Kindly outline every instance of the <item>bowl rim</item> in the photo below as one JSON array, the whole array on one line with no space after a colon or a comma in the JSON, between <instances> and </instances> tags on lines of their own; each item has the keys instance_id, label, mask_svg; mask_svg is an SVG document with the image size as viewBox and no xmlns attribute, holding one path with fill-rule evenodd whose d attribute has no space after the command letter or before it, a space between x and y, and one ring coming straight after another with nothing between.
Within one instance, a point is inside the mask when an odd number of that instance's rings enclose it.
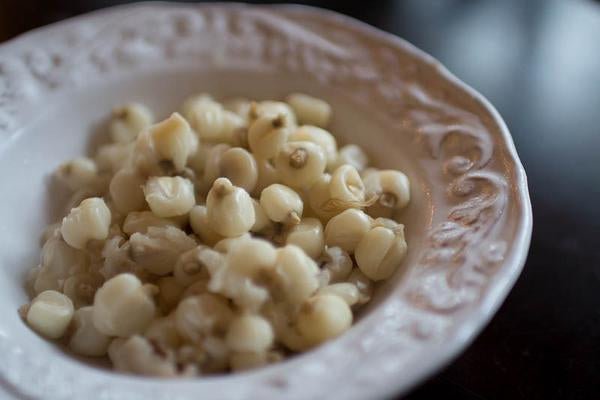
<instances>
[{"instance_id":1,"label":"bowl rim","mask_svg":"<svg viewBox=\"0 0 600 400\"><path fill-rule=\"evenodd\" d=\"M507 126L497 110L484 96L461 80L435 58L400 37L354 18L334 11L313 6L296 4L256 4L213 2L195 4L163 1L153 2L145 1L137 3L113 6L93 11L49 24L24 33L0 43L0 55L4 51L11 51L32 41L48 32L60 29L64 25L88 18L111 14L146 7L185 7L196 8L217 6L231 8L246 7L256 9L278 10L280 9L307 14L316 17L333 19L344 25L351 26L368 35L402 50L414 56L422 62L435 68L437 73L446 81L469 95L488 112L499 131L503 146L512 162L515 177L509 181L516 187L515 193L518 201L516 206L521 217L517 223L510 253L502 263L504 270L503 277L490 284L485 294L469 313L468 321L461 324L450 336L446 342L434 344L429 353L435 353L435 357L428 356L411 370L405 372L407 379L389 380L389 386L382 385L373 396L386 397L401 393L405 393L424 381L454 360L477 336L489 322L506 298L519 276L526 261L532 233L532 209L530 200L526 174ZM11 385L0 376L0 385L10 389Z\"/></svg>"}]
</instances>

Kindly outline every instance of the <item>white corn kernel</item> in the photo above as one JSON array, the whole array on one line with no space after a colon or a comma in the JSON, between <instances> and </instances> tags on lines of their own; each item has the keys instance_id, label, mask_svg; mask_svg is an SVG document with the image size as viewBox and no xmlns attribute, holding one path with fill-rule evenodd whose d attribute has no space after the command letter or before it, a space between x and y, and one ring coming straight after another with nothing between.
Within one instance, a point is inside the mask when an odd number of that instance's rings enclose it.
<instances>
[{"instance_id":1,"label":"white corn kernel","mask_svg":"<svg viewBox=\"0 0 600 400\"><path fill-rule=\"evenodd\" d=\"M221 160L224 153L231 148L228 144L221 143L211 147L206 157L206 162L204 166L204 171L202 181L201 192L206 194L212 186L215 180L221 176Z\"/></svg>"},{"instance_id":2,"label":"white corn kernel","mask_svg":"<svg viewBox=\"0 0 600 400\"><path fill-rule=\"evenodd\" d=\"M151 177L146 183L144 187L145 198L153 213L159 217L170 217L179 216L188 213L195 204L194 186L190 180L177 176L173 177Z\"/></svg>"},{"instance_id":3,"label":"white corn kernel","mask_svg":"<svg viewBox=\"0 0 600 400\"><path fill-rule=\"evenodd\" d=\"M285 120L286 125L289 125L293 127L297 125L296 117L293 111L289 105L283 102L277 101L268 100L255 103L257 102L251 102L248 114L248 117L251 122L263 116L269 116L273 117L281 115Z\"/></svg>"},{"instance_id":4,"label":"white corn kernel","mask_svg":"<svg viewBox=\"0 0 600 400\"><path fill-rule=\"evenodd\" d=\"M289 142L283 145L279 153L275 159L275 166L279 176L284 183L290 186L306 189L313 185L325 171L326 163L325 155L320 146L311 142L303 141L297 141L295 142Z\"/></svg>"},{"instance_id":5,"label":"white corn kernel","mask_svg":"<svg viewBox=\"0 0 600 400\"><path fill-rule=\"evenodd\" d=\"M102 198L89 198L82 201L78 207L72 209L67 217L63 218L61 228L61 233L65 241L74 248L83 249L89 240L103 240L108 236L111 219L111 212Z\"/></svg>"},{"instance_id":6,"label":"white corn kernel","mask_svg":"<svg viewBox=\"0 0 600 400\"><path fill-rule=\"evenodd\" d=\"M141 211L139 212L132 212L128 213L123 223L122 231L128 235L136 233L141 233L143 234L147 232L148 228L153 227L165 227L169 226L181 228L181 224L175 218L160 218L150 211Z\"/></svg>"},{"instance_id":7,"label":"white corn kernel","mask_svg":"<svg viewBox=\"0 0 600 400\"><path fill-rule=\"evenodd\" d=\"M130 103L113 109L112 114L112 118L109 125L109 130L111 138L114 142L121 143L128 143L134 140L141 130L151 125L153 121L153 116L150 110L145 105L137 103Z\"/></svg>"},{"instance_id":8,"label":"white corn kernel","mask_svg":"<svg viewBox=\"0 0 600 400\"><path fill-rule=\"evenodd\" d=\"M266 115L260 117L249 126L248 135L248 143L251 150L256 157L266 159L274 158L279 152L281 148L286 142L290 132L290 128L283 115Z\"/></svg>"},{"instance_id":9,"label":"white corn kernel","mask_svg":"<svg viewBox=\"0 0 600 400\"><path fill-rule=\"evenodd\" d=\"M364 235L368 232L371 227L371 222L369 216L361 210L352 208L344 211L329 220L325 228L325 242L328 246L332 247L336 246L341 248L351 254L353 253L357 245Z\"/></svg>"},{"instance_id":10,"label":"white corn kernel","mask_svg":"<svg viewBox=\"0 0 600 400\"><path fill-rule=\"evenodd\" d=\"M192 343L196 343L202 337L212 333L224 333L233 317L233 313L230 308L225 298L214 294L206 293L196 296L188 297L180 302L174 314L176 328L179 335L186 340Z\"/></svg>"},{"instance_id":11,"label":"white corn kernel","mask_svg":"<svg viewBox=\"0 0 600 400\"><path fill-rule=\"evenodd\" d=\"M113 340L109 346L108 353L115 369L119 371L153 376L168 377L173 377L177 375L176 363L173 354L151 343L148 339L138 335L135 335L126 339L118 338Z\"/></svg>"},{"instance_id":12,"label":"white corn kernel","mask_svg":"<svg viewBox=\"0 0 600 400\"><path fill-rule=\"evenodd\" d=\"M200 238L201 242L211 247L224 238L212 229L209 221L206 206L199 205L194 207L193 207L189 214L190 224L195 234Z\"/></svg>"},{"instance_id":13,"label":"white corn kernel","mask_svg":"<svg viewBox=\"0 0 600 400\"><path fill-rule=\"evenodd\" d=\"M319 178L308 191L309 204L311 209L323 222L327 222L332 217L336 214L336 210L328 208L331 198L329 187L331 182L331 175L326 173L319 177Z\"/></svg>"},{"instance_id":14,"label":"white corn kernel","mask_svg":"<svg viewBox=\"0 0 600 400\"><path fill-rule=\"evenodd\" d=\"M127 273L116 276L107 281L96 293L93 306L93 322L96 329L105 335L127 337L144 331L155 316L155 305L150 293L150 288L143 286L141 281L134 275Z\"/></svg>"},{"instance_id":15,"label":"white corn kernel","mask_svg":"<svg viewBox=\"0 0 600 400\"><path fill-rule=\"evenodd\" d=\"M260 205L271 220L275 222L280 222L288 224L294 224L300 222L303 210L303 203L301 197L293 190L285 185L277 184L272 184L263 190L260 196Z\"/></svg>"},{"instance_id":16,"label":"white corn kernel","mask_svg":"<svg viewBox=\"0 0 600 400\"><path fill-rule=\"evenodd\" d=\"M252 204L251 198L245 190L235 186L226 178L219 178L214 183L207 197L207 215L211 228L220 235L228 237L235 237L249 231L255 222L254 208Z\"/></svg>"},{"instance_id":17,"label":"white corn kernel","mask_svg":"<svg viewBox=\"0 0 600 400\"><path fill-rule=\"evenodd\" d=\"M343 282L341 283L336 283L323 287L318 290L317 294L322 295L333 295L338 296L344 300L349 306L353 306L353 305L358 303L360 297L360 293L357 287L351 283Z\"/></svg>"},{"instance_id":18,"label":"white corn kernel","mask_svg":"<svg viewBox=\"0 0 600 400\"><path fill-rule=\"evenodd\" d=\"M275 167L269 160L257 158L255 157L256 162L258 171L258 179L252 194L255 197L260 197L261 192L267 187L279 181L278 173Z\"/></svg>"},{"instance_id":19,"label":"white corn kernel","mask_svg":"<svg viewBox=\"0 0 600 400\"><path fill-rule=\"evenodd\" d=\"M331 106L325 101L315 97L300 93L292 93L286 98L286 102L291 106L300 123L315 125L321 127L325 127L328 125L331 115Z\"/></svg>"},{"instance_id":20,"label":"white corn kernel","mask_svg":"<svg viewBox=\"0 0 600 400\"><path fill-rule=\"evenodd\" d=\"M213 259L211 254L212 250L208 247L200 245L182 254L178 259L174 267L173 275L176 282L183 287L188 287L198 280L208 278L207 261Z\"/></svg>"},{"instance_id":21,"label":"white corn kernel","mask_svg":"<svg viewBox=\"0 0 600 400\"><path fill-rule=\"evenodd\" d=\"M246 98L236 97L237 98L232 98L224 100L222 104L225 109L229 111L233 112L241 117L245 120L248 118L248 115L252 102Z\"/></svg>"},{"instance_id":22,"label":"white corn kernel","mask_svg":"<svg viewBox=\"0 0 600 400\"><path fill-rule=\"evenodd\" d=\"M269 349L273 343L274 339L273 330L269 322L262 317L257 315L252 315L246 314L234 318L231 322L226 337L226 343L233 351L240 352L263 352Z\"/></svg>"},{"instance_id":23,"label":"white corn kernel","mask_svg":"<svg viewBox=\"0 0 600 400\"><path fill-rule=\"evenodd\" d=\"M255 216L255 224L251 227L250 231L256 233L262 233L272 229L273 225L271 221L268 217L266 213L258 201L252 198L252 203L254 208Z\"/></svg>"},{"instance_id":24,"label":"white corn kernel","mask_svg":"<svg viewBox=\"0 0 600 400\"><path fill-rule=\"evenodd\" d=\"M321 147L325 156L327 165L328 167L332 167L337 159L337 142L331 133L316 126L307 125L303 125L290 134L289 141L306 141L311 142Z\"/></svg>"},{"instance_id":25,"label":"white corn kernel","mask_svg":"<svg viewBox=\"0 0 600 400\"><path fill-rule=\"evenodd\" d=\"M357 170L352 166L347 164L339 167L333 172L330 184L329 186L331 198L346 203L351 204L362 203L365 199L365 187L361 178Z\"/></svg>"},{"instance_id":26,"label":"white corn kernel","mask_svg":"<svg viewBox=\"0 0 600 400\"><path fill-rule=\"evenodd\" d=\"M301 308L297 318L297 323L298 329L302 336L306 338L312 346L317 345L334 338L340 335L347 330L351 326L353 317L352 312L349 306L343 299L338 296L330 295L315 295L304 303Z\"/></svg>"},{"instance_id":27,"label":"white corn kernel","mask_svg":"<svg viewBox=\"0 0 600 400\"><path fill-rule=\"evenodd\" d=\"M103 356L107 353L111 338L97 330L93 323L93 307L89 306L76 309L73 318L73 332L69 341L69 348L78 355L98 357Z\"/></svg>"},{"instance_id":28,"label":"white corn kernel","mask_svg":"<svg viewBox=\"0 0 600 400\"><path fill-rule=\"evenodd\" d=\"M249 238L249 239L234 240L228 250L225 265L209 270L211 277L209 288L212 292L220 293L234 300L237 305L244 309L258 309L268 298L268 293L266 289L257 285L254 280L269 274L274 269L277 256L276 251L272 244L265 240Z\"/></svg>"},{"instance_id":29,"label":"white corn kernel","mask_svg":"<svg viewBox=\"0 0 600 400\"><path fill-rule=\"evenodd\" d=\"M65 186L74 191L93 185L98 176L98 169L95 162L93 160L86 157L81 157L72 160L66 163L61 164L56 171L55 175Z\"/></svg>"},{"instance_id":30,"label":"white corn kernel","mask_svg":"<svg viewBox=\"0 0 600 400\"><path fill-rule=\"evenodd\" d=\"M52 290L48 290L41 293L33 299L28 309L26 317L27 323L36 331L42 335L52 339L56 339L62 337L66 331L70 323L73 316L74 310L73 304L69 298L63 294Z\"/></svg>"},{"instance_id":31,"label":"white corn kernel","mask_svg":"<svg viewBox=\"0 0 600 400\"><path fill-rule=\"evenodd\" d=\"M203 143L198 145L196 151L189 156L187 165L195 172L197 176L202 176L204 173L206 164L208 159L208 155L211 150L214 146L208 143Z\"/></svg>"},{"instance_id":32,"label":"white corn kernel","mask_svg":"<svg viewBox=\"0 0 600 400\"><path fill-rule=\"evenodd\" d=\"M331 283L342 282L346 280L353 270L353 264L352 260L346 251L343 250L339 247L328 247L323 254L321 261L323 264L322 269L328 276L328 282Z\"/></svg>"},{"instance_id":33,"label":"white corn kernel","mask_svg":"<svg viewBox=\"0 0 600 400\"><path fill-rule=\"evenodd\" d=\"M322 253L324 246L324 241L323 226L319 219L313 218L303 218L300 223L291 227L286 236L286 244L292 244L302 248L309 257L316 259Z\"/></svg>"},{"instance_id":34,"label":"white corn kernel","mask_svg":"<svg viewBox=\"0 0 600 400\"><path fill-rule=\"evenodd\" d=\"M172 161L175 171L183 171L189 157L196 152L198 145L198 140L187 121L178 113L173 113L170 117L150 127L149 132L152 138L154 148L157 153L160 160Z\"/></svg>"},{"instance_id":35,"label":"white corn kernel","mask_svg":"<svg viewBox=\"0 0 600 400\"><path fill-rule=\"evenodd\" d=\"M375 227L365 234L357 246L355 252L355 257L359 268L366 276L375 281L389 278L397 268L406 254L407 250L407 246L402 228L396 232L388 228L379 226Z\"/></svg>"},{"instance_id":36,"label":"white corn kernel","mask_svg":"<svg viewBox=\"0 0 600 400\"><path fill-rule=\"evenodd\" d=\"M285 299L292 304L299 304L305 300L317 290L319 285L318 278L319 269L314 260L307 256L301 248L293 245L288 245L277 250L277 257L275 273L278 284Z\"/></svg>"},{"instance_id":37,"label":"white corn kernel","mask_svg":"<svg viewBox=\"0 0 600 400\"><path fill-rule=\"evenodd\" d=\"M337 155L335 163L332 166L333 170L344 164L348 164L354 167L359 172L363 171L367 166L369 161L367 156L360 146L352 144L341 147Z\"/></svg>"},{"instance_id":38,"label":"white corn kernel","mask_svg":"<svg viewBox=\"0 0 600 400\"><path fill-rule=\"evenodd\" d=\"M225 238L220 241L214 245L213 250L217 251L223 254L229 253L231 249L237 246L242 242L252 239L251 235L247 232L239 236L226 238Z\"/></svg>"},{"instance_id":39,"label":"white corn kernel","mask_svg":"<svg viewBox=\"0 0 600 400\"><path fill-rule=\"evenodd\" d=\"M85 269L88 265L86 254L82 251L74 248L65 242L59 234L50 238L42 247L40 268L36 275L33 287L34 292L38 294L46 290L61 290L63 282L72 274Z\"/></svg>"},{"instance_id":40,"label":"white corn kernel","mask_svg":"<svg viewBox=\"0 0 600 400\"><path fill-rule=\"evenodd\" d=\"M111 179L109 187L109 191L112 199L118 211L125 214L134 211L139 210L144 208L146 203L144 195L143 186L145 182L145 178L132 169L121 169Z\"/></svg>"},{"instance_id":41,"label":"white corn kernel","mask_svg":"<svg viewBox=\"0 0 600 400\"><path fill-rule=\"evenodd\" d=\"M145 234L137 233L132 234L129 241L131 259L138 265L142 267L147 271L156 275L165 275L171 273L180 255L196 246L196 242L183 231L175 227L169 226L165 227L150 227Z\"/></svg>"},{"instance_id":42,"label":"white corn kernel","mask_svg":"<svg viewBox=\"0 0 600 400\"><path fill-rule=\"evenodd\" d=\"M367 175L364 180L366 192L377 197L377 202L368 208L369 214L375 217L391 217L395 211L406 207L410 200L410 186L408 178L402 172L394 170L381 170Z\"/></svg>"},{"instance_id":43,"label":"white corn kernel","mask_svg":"<svg viewBox=\"0 0 600 400\"><path fill-rule=\"evenodd\" d=\"M220 165L220 175L229 179L233 185L240 187L250 193L256 185L258 177L258 169L254 157L245 149L238 147L227 149L221 156Z\"/></svg>"},{"instance_id":44,"label":"white corn kernel","mask_svg":"<svg viewBox=\"0 0 600 400\"><path fill-rule=\"evenodd\" d=\"M206 96L201 95L190 98L184 103L183 110L184 115L201 139L208 141L228 142L231 141L233 132L244 124L244 119L233 112L225 110L222 105Z\"/></svg>"},{"instance_id":45,"label":"white corn kernel","mask_svg":"<svg viewBox=\"0 0 600 400\"><path fill-rule=\"evenodd\" d=\"M122 168L124 168L130 159L135 145L135 143L124 144L116 143L100 146L95 155L95 161L97 166L100 171L116 172Z\"/></svg>"}]
</instances>

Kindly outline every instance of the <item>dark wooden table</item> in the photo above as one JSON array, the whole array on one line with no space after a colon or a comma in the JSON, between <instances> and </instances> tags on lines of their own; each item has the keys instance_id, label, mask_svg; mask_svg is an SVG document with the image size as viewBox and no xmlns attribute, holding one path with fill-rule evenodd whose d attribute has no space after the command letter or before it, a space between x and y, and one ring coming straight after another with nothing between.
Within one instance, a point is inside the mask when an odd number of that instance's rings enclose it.
<instances>
[{"instance_id":1,"label":"dark wooden table","mask_svg":"<svg viewBox=\"0 0 600 400\"><path fill-rule=\"evenodd\" d=\"M474 343L452 364L408 395L408 399L600 399L600 4L590 1L529 0L479 1L452 0L438 1L411 0L407 1L310 1L304 2L337 10L399 35L438 58L462 79L479 90L494 103L507 122L529 177L534 214L534 231L529 258L520 279L497 315ZM44 24L91 10L124 2L112 0L66 1L1 0L0 5L0 41Z\"/></svg>"}]
</instances>

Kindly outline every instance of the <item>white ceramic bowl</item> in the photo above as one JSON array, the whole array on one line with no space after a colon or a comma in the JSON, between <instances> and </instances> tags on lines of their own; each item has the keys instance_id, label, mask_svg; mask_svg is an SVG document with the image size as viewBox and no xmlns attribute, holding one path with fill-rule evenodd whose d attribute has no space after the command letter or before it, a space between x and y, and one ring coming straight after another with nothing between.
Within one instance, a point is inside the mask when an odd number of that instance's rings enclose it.
<instances>
[{"instance_id":1,"label":"white ceramic bowl","mask_svg":"<svg viewBox=\"0 0 600 400\"><path fill-rule=\"evenodd\" d=\"M429 56L400 39L343 16L330 12L300 6L188 5L151 3L109 9L36 30L0 46L0 180L2 187L0 214L0 313L4 316L0 324L0 381L5 392L18 397L53 399L183 399L194 398L235 399L303 399L332 397L350 399L379 398L404 391L444 365L466 347L496 311L517 278L525 260L532 226L526 179L507 128L493 107ZM75 360L25 327L15 310L28 300L22 286L25 271L37 263L39 233L45 224L56 219L62 198L50 184L49 174L61 161L87 150L111 106L130 99L146 102L161 116L176 108L188 94L206 90L219 96L280 97L292 91L308 92L329 100L335 112L332 130L343 140L365 146L377 166L401 168L412 181L412 203L400 217L408 228L409 256L400 272L379 288L375 299L350 331L335 341L278 365L236 375L198 379L158 380L116 374Z\"/></svg>"}]
</instances>

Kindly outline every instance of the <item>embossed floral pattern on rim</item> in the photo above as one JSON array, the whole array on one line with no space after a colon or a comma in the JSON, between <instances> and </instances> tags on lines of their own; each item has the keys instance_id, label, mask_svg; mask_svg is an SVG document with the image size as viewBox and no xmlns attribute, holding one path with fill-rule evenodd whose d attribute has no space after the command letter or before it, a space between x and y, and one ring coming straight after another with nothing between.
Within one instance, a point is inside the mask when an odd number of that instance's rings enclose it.
<instances>
[{"instance_id":1,"label":"embossed floral pattern on rim","mask_svg":"<svg viewBox=\"0 0 600 400\"><path fill-rule=\"evenodd\" d=\"M263 49L246 52L244 43L232 40L211 60L216 68L221 60L265 63L276 69L313 72L312 77L340 91L350 80L357 103L376 100L389 111L390 119L416 133L448 179L448 196L457 200L444 219L428 233L429 249L422 254L410 287L396 299L387 302L350 336L282 365L232 377L211 378L204 381L154 382L135 377L125 377L87 368L80 368L71 360L58 361L65 368L50 368L20 347L17 338L0 337L0 347L7 356L0 369L0 382L29 397L69 398L93 392L108 399L171 398L217 394L224 399L252 397L273 399L285 394L290 398L304 398L330 394L352 398L379 397L406 390L449 361L473 339L495 312L514 283L524 262L531 234L531 212L525 175L505 124L492 105L430 57L403 40L339 14L302 6L248 6L237 4L182 5L153 3L116 7L43 28L0 46L0 140L7 140L23 123L22 106L34 97L118 75L120 71L135 72L140 60L195 57L205 50L194 47L193 35L212 29L247 31L259 35L253 39L285 54L301 54L297 57L276 57ZM511 244L496 239L508 201L514 201L520 217ZM451 133L472 142L477 155L456 154L444 159L444 141ZM488 169L500 145L511 165L505 176ZM341 386L335 380L343 379L360 361L365 372ZM439 84L428 93L417 84L424 77L437 79ZM139 22L163 22L141 32L131 28L132 19ZM441 102L452 95L465 97L454 101L461 106L441 107ZM338 67L354 59L369 61L344 69ZM427 123L420 123L423 111L431 115ZM303 30L305 37L290 39ZM345 52L350 43L357 48Z\"/></svg>"}]
</instances>

